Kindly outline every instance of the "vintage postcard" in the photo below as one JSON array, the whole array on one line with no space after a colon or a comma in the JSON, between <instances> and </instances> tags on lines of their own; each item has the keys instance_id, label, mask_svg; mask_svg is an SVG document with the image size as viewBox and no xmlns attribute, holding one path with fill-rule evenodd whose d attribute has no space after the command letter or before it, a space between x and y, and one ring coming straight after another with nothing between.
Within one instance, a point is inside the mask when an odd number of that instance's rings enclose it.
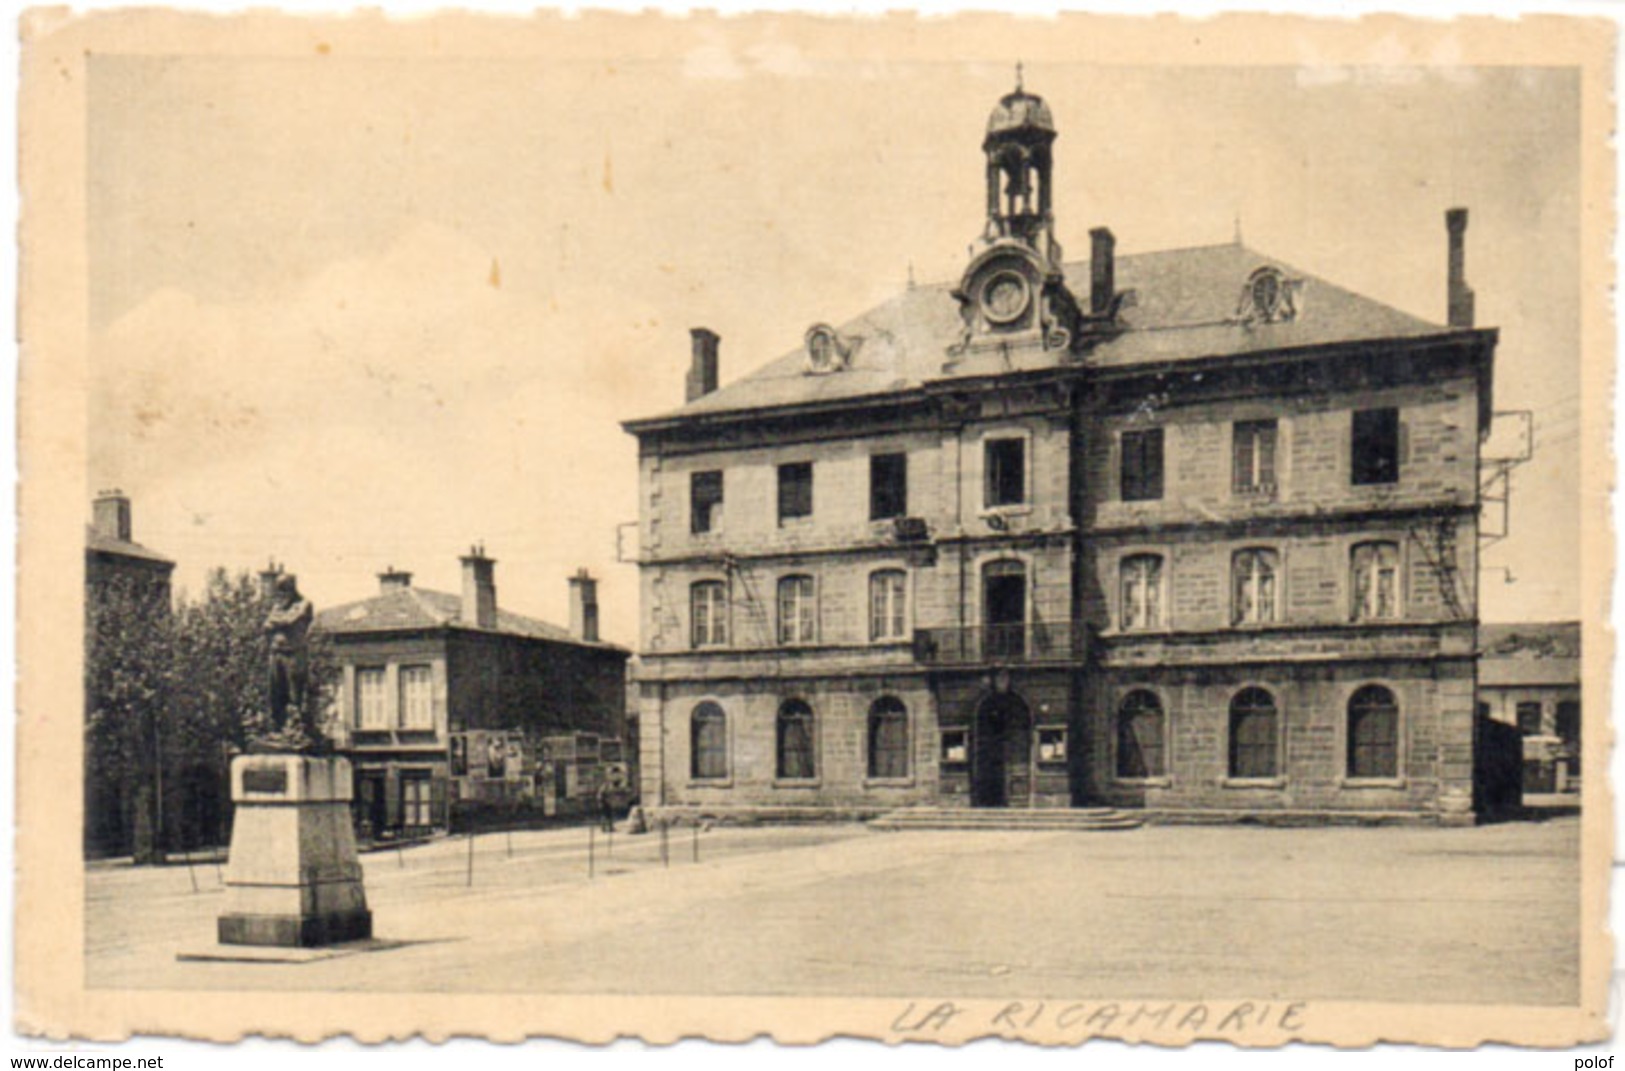
<instances>
[{"instance_id":1,"label":"vintage postcard","mask_svg":"<svg viewBox=\"0 0 1625 1071\"><path fill-rule=\"evenodd\" d=\"M319 18L37 9L23 18L16 1030L43 1037L645 1039L1126 1041L1570 1046L1607 1037L1611 527L1614 25L1572 18L1005 17L618 14Z\"/></svg>"}]
</instances>

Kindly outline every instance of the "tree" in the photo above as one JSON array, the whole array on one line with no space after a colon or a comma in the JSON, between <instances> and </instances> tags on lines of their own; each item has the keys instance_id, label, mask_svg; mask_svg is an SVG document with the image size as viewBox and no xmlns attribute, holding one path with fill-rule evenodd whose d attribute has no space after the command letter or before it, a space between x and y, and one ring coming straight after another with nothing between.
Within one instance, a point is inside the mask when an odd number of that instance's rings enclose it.
<instances>
[{"instance_id":1,"label":"tree","mask_svg":"<svg viewBox=\"0 0 1625 1071\"><path fill-rule=\"evenodd\" d=\"M270 736L270 683L271 647L265 625L273 604L253 577L217 569L209 574L202 597L195 601L184 600L177 611L173 657L175 681L165 759L166 768L187 773L172 780L178 795L171 810L181 822L178 832L190 843L209 843L223 833L226 783L230 759ZM313 635L308 648L310 701L325 710L335 689L338 669L326 642ZM211 806L212 791L222 797Z\"/></svg>"},{"instance_id":2,"label":"tree","mask_svg":"<svg viewBox=\"0 0 1625 1071\"><path fill-rule=\"evenodd\" d=\"M87 850L133 851L138 862L161 860L162 851L218 843L224 834L229 801L227 782L230 758L247 750L268 732L270 644L264 628L270 605L252 576L215 569L209 575L199 599L182 598L171 614L131 585L116 585L88 601L87 630L86 818ZM331 706L339 670L325 639L313 633L308 652L310 670L309 701L321 711Z\"/></svg>"},{"instance_id":3,"label":"tree","mask_svg":"<svg viewBox=\"0 0 1625 1071\"><path fill-rule=\"evenodd\" d=\"M140 576L114 575L99 580L87 590L85 658L86 717L85 730L85 849L93 854L132 851L139 863L159 858L159 729L170 698L173 628L165 589Z\"/></svg>"}]
</instances>

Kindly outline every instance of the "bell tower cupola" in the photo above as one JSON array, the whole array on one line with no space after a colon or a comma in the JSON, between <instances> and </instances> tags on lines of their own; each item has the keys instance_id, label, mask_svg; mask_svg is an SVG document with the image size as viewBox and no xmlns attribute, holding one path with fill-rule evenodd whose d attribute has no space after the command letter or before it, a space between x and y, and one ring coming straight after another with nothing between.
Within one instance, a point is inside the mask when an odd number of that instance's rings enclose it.
<instances>
[{"instance_id":1,"label":"bell tower cupola","mask_svg":"<svg viewBox=\"0 0 1625 1071\"><path fill-rule=\"evenodd\" d=\"M1053 146L1057 133L1050 108L1042 98L1025 90L1019 63L1014 90L1002 96L990 114L982 144L985 159L987 219L980 240L971 246L969 263L955 292L964 326L959 340L948 349L948 367L972 371L978 354L1008 355L1023 351L1068 353L1080 338L1085 318L1065 282L1062 248L1055 237L1053 211Z\"/></svg>"},{"instance_id":2,"label":"bell tower cupola","mask_svg":"<svg viewBox=\"0 0 1625 1071\"><path fill-rule=\"evenodd\" d=\"M983 149L986 159L987 217L986 239L1012 238L1029 245L1047 261L1059 264L1062 254L1053 236L1053 143L1057 135L1050 109L1041 97L1024 91L1021 68L1018 63L1016 88L1001 98L989 118Z\"/></svg>"}]
</instances>

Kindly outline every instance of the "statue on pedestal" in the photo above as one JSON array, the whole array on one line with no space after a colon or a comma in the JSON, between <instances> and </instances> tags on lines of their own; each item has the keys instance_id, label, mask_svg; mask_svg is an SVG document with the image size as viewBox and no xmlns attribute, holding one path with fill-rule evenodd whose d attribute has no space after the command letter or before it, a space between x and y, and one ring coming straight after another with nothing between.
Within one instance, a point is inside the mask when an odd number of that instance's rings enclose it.
<instances>
[{"instance_id":1,"label":"statue on pedestal","mask_svg":"<svg viewBox=\"0 0 1625 1071\"><path fill-rule=\"evenodd\" d=\"M217 921L217 939L222 946L306 948L366 939L373 932L353 830L353 774L348 758L332 754L332 744L320 725L324 691L320 683L325 647L311 647L312 605L300 595L295 577L274 567L261 574L263 597L270 606L263 627L268 649L266 703L262 721L249 740L248 752L231 761L232 797L235 808L223 911ZM230 951L202 953L203 958L240 956Z\"/></svg>"},{"instance_id":2,"label":"statue on pedestal","mask_svg":"<svg viewBox=\"0 0 1625 1071\"><path fill-rule=\"evenodd\" d=\"M263 627L269 638L268 682L268 707L266 728L251 740L249 751L312 754L326 751L328 743L319 726L319 716L310 687L309 631L313 618L312 604L300 594L295 575L283 574L276 578L272 594L272 607Z\"/></svg>"}]
</instances>

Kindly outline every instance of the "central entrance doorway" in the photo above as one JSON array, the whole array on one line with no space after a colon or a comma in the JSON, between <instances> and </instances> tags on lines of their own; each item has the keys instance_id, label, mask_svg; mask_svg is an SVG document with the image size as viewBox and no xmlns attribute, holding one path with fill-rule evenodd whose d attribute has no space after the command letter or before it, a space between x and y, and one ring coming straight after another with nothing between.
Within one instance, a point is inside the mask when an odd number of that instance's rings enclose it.
<instances>
[{"instance_id":1,"label":"central entrance doorway","mask_svg":"<svg viewBox=\"0 0 1625 1071\"><path fill-rule=\"evenodd\" d=\"M971 804L976 807L1007 807L1019 789L1022 793L1030 772L1031 720L1026 704L1013 692L989 695L978 707L972 734Z\"/></svg>"}]
</instances>

